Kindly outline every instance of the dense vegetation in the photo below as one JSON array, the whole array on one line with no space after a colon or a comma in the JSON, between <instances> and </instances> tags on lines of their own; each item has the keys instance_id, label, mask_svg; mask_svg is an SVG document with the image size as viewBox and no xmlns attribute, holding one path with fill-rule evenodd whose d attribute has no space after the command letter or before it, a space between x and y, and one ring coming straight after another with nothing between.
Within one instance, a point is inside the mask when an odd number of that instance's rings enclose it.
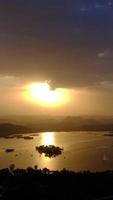
<instances>
[{"instance_id":1,"label":"dense vegetation","mask_svg":"<svg viewBox=\"0 0 113 200\"><path fill-rule=\"evenodd\" d=\"M36 150L41 154L44 153L46 157L55 157L61 154L63 150L62 148L54 146L55 145L50 145L46 146L42 145L40 146L36 146Z\"/></svg>"},{"instance_id":2,"label":"dense vegetation","mask_svg":"<svg viewBox=\"0 0 113 200\"><path fill-rule=\"evenodd\" d=\"M32 199L45 200L49 200L70 199L68 200L74 199L93 200L98 199L98 198L106 196L112 196L113 194L113 171L101 172L100 173L82 172L77 173L63 169L62 171L54 171L52 172L45 168L45 169L41 170L37 169L37 166L35 166L35 169L30 168L30 167L25 170L23 169L15 169L14 171L14 167L13 165L9 167L11 168L10 169L6 169L0 170L0 198L1 200L18 199Z\"/></svg>"}]
</instances>

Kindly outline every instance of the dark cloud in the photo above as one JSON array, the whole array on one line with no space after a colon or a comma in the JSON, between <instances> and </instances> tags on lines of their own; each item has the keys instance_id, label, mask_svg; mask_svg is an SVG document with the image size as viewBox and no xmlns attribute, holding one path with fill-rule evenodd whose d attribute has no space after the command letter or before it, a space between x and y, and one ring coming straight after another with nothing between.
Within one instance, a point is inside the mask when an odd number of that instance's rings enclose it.
<instances>
[{"instance_id":1,"label":"dark cloud","mask_svg":"<svg viewBox=\"0 0 113 200\"><path fill-rule=\"evenodd\" d=\"M38 0L1 0L0 15L0 74L22 76L36 80L52 80L53 84L59 87L90 86L96 82L104 80L109 80L113 79L112 75L113 69L113 60L110 52L113 52L113 7L112 5L113 1L96 1L98 2L93 1L57 0Z\"/></svg>"}]
</instances>

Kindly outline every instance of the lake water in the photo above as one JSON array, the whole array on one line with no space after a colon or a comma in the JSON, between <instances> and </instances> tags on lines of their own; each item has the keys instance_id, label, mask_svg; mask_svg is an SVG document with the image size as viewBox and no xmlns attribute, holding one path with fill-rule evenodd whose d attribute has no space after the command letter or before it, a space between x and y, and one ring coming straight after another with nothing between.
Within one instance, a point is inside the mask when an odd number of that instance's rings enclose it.
<instances>
[{"instance_id":1,"label":"lake water","mask_svg":"<svg viewBox=\"0 0 113 200\"><path fill-rule=\"evenodd\" d=\"M42 168L46 167L52 170L60 170L64 168L71 170L78 171L82 170L99 171L108 170L113 169L113 136L104 136L105 132L46 132L42 133L37 133L34 137L34 133L29 135L33 135L34 139L30 140L26 140L22 138L20 139L14 138L10 139L0 138L0 168L4 168L9 166L10 164L14 164L18 168L26 168L30 166L34 167L34 165L38 165L38 168ZM36 146L43 145L49 145L49 144L65 148L61 155L54 158L49 158L39 154L35 149ZM14 147L15 151L10 153L5 153L5 149Z\"/></svg>"}]
</instances>

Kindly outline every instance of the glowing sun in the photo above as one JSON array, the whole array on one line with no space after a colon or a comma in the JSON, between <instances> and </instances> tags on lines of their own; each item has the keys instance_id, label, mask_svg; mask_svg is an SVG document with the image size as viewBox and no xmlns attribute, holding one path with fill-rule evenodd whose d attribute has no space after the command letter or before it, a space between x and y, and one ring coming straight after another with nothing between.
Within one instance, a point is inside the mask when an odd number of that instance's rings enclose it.
<instances>
[{"instance_id":1,"label":"glowing sun","mask_svg":"<svg viewBox=\"0 0 113 200\"><path fill-rule=\"evenodd\" d=\"M50 86L47 82L42 82L44 83L33 83L28 86L27 87L28 92L27 95L28 99L30 99L34 101L35 101L47 106L47 105L51 106L55 106L61 104L64 100L64 94L59 90L58 89L52 90Z\"/></svg>"}]
</instances>

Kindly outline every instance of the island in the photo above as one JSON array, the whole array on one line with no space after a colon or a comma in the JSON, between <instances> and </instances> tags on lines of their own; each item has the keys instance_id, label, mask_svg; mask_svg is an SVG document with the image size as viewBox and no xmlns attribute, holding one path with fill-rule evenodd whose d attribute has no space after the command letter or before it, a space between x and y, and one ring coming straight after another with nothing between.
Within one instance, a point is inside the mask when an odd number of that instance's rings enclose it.
<instances>
[{"instance_id":1,"label":"island","mask_svg":"<svg viewBox=\"0 0 113 200\"><path fill-rule=\"evenodd\" d=\"M40 146L36 146L36 150L41 154L44 153L46 157L55 157L61 154L63 150L64 149L53 145L50 145L46 146L42 145Z\"/></svg>"}]
</instances>

